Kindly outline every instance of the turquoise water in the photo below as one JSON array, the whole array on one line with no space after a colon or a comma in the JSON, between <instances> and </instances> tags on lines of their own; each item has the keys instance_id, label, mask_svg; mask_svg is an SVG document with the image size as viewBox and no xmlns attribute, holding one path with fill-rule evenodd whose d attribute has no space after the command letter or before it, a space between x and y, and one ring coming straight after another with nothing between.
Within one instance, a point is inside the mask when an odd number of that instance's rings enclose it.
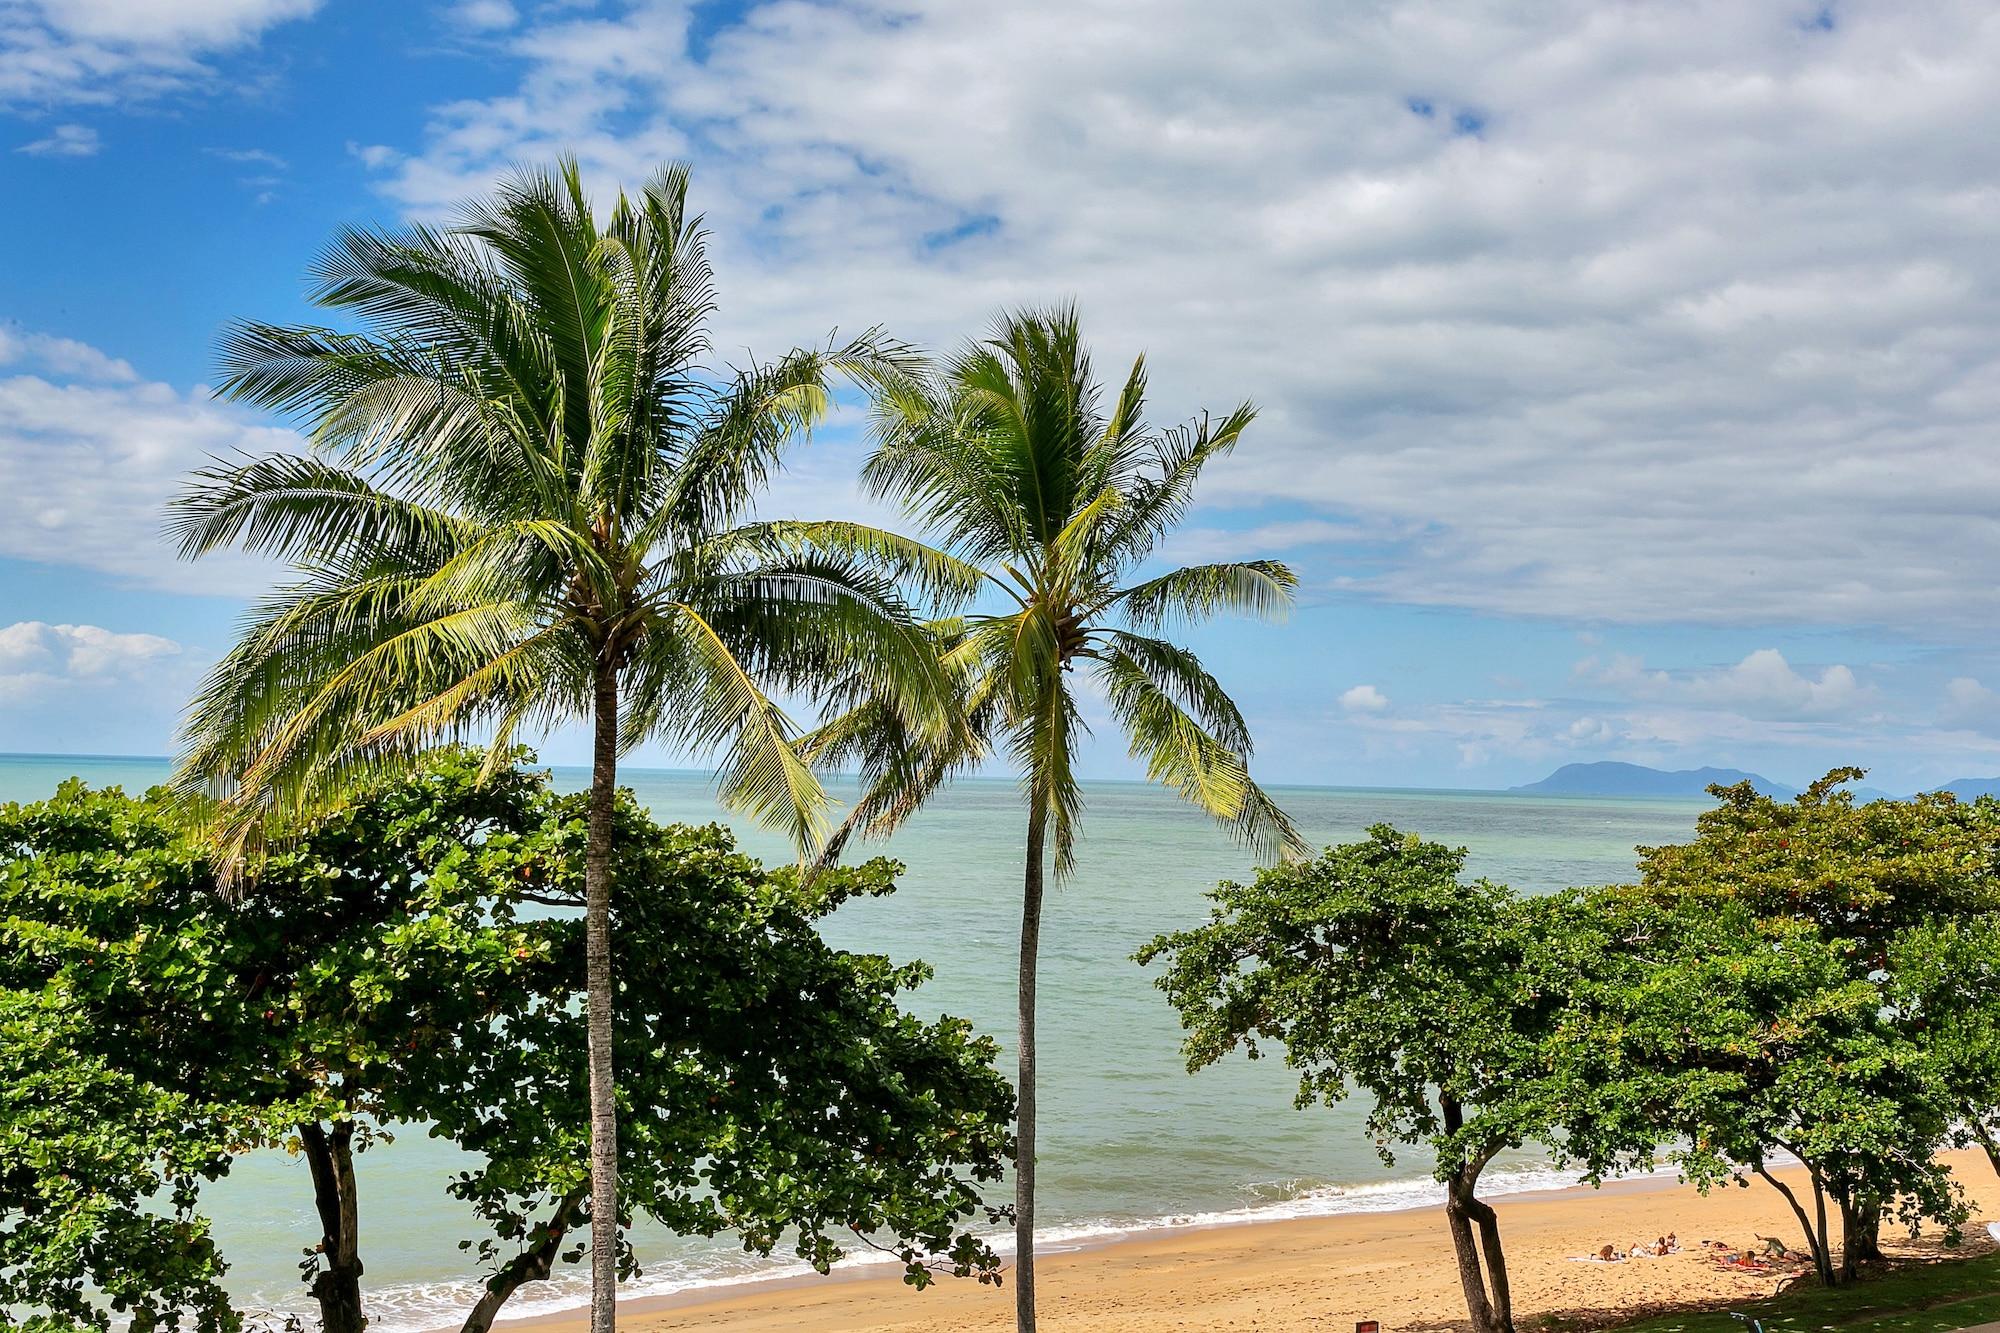
<instances>
[{"instance_id":1,"label":"turquoise water","mask_svg":"<svg viewBox=\"0 0 2000 1333\"><path fill-rule=\"evenodd\" d=\"M1219 879L1245 877L1251 864L1218 830L1162 792L1137 784L1091 784L1077 875L1050 897L1043 949L1041 1211L1055 1243L1180 1222L1406 1206L1430 1198L1425 1161L1413 1156L1386 1170L1359 1129L1360 1108L1292 1110L1293 1084L1278 1061L1235 1061L1190 1077L1179 1060L1177 1023L1130 954L1157 932L1198 922L1206 913L1201 895ZM952 788L884 848L910 867L894 898L848 904L824 928L834 944L931 962L937 977L908 999L917 1013L957 1012L1006 1042L1011 1030L1023 816L1014 786L1003 780L973 780ZM1470 850L1468 870L1531 891L1630 878L1635 847L1689 837L1702 801L1524 797L1487 793L1289 788L1277 794L1314 841L1346 840L1382 820ZM457 1325L469 1298L458 1240L475 1234L468 1214L442 1194L456 1151L409 1133L360 1160L364 1247L372 1309L382 1333ZM297 1257L315 1238L305 1166L274 1153L244 1163L208 1200L243 1303L270 1309L300 1309ZM780 1260L754 1260L726 1241L692 1242L650 1232L636 1239L648 1270L641 1289L664 1290L791 1272ZM165 776L165 761L0 756L0 800L39 799L69 774L138 791ZM625 780L662 820L723 820L704 775L641 770ZM582 1284L572 1275L509 1307L513 1315L581 1301ZM1533 1158L1496 1163L1499 1185L1553 1184ZM755 829L740 830L746 849L774 859L786 856L780 841ZM585 773L556 769L558 783L580 788Z\"/></svg>"}]
</instances>

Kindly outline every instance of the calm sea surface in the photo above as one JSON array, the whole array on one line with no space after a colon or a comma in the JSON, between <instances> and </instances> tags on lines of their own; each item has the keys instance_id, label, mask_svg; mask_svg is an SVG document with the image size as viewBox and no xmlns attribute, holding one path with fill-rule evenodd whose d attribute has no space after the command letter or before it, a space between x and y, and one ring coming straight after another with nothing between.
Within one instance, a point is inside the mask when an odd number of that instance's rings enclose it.
<instances>
[{"instance_id":1,"label":"calm sea surface","mask_svg":"<svg viewBox=\"0 0 2000 1333\"><path fill-rule=\"evenodd\" d=\"M1293 1085L1279 1061L1234 1061L1192 1077L1183 1071L1174 1016L1129 955L1155 933L1202 920L1204 890L1252 868L1218 829L1162 792L1137 784L1091 784L1077 875L1050 898L1043 939L1041 1212L1054 1242L1257 1212L1270 1216L1401 1207L1430 1198L1426 1163L1415 1155L1386 1170L1359 1131L1360 1108L1292 1110ZM960 782L882 849L909 865L896 896L846 905L824 928L835 945L931 962L937 977L906 999L915 1013L959 1013L1005 1041L1010 1038L1023 816L1014 785L1002 779ZM1379 821L1469 849L1468 871L1533 891L1624 880L1634 874L1634 845L1684 840L1704 802L1528 797L1483 793L1291 788L1277 793L1303 829L1317 842L1347 840ZM374 1324L383 1333L458 1325L472 1290L457 1240L477 1235L469 1213L442 1193L457 1151L408 1132L360 1159L364 1252ZM297 1257L316 1240L305 1164L274 1153L243 1163L207 1198L243 1304L268 1309L302 1309ZM662 1291L796 1271L780 1259L756 1260L726 1241L689 1241L650 1231L636 1238L648 1271L638 1289ZM0 756L0 801L40 799L68 775L137 792L166 776L162 760ZM723 821L705 775L633 770L624 779L662 820ZM509 1307L513 1316L582 1302L581 1275L573 1273ZM1503 1184L1552 1183L1534 1159L1497 1163ZM772 859L787 855L777 838L741 827L744 847ZM555 770L559 785L582 787L582 770Z\"/></svg>"}]
</instances>

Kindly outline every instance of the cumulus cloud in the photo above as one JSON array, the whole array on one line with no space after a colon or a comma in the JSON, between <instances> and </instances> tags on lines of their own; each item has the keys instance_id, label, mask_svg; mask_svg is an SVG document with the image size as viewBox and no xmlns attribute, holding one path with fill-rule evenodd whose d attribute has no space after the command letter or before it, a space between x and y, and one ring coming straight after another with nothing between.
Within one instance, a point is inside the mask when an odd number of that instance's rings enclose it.
<instances>
[{"instance_id":1,"label":"cumulus cloud","mask_svg":"<svg viewBox=\"0 0 2000 1333\"><path fill-rule=\"evenodd\" d=\"M1376 713L1385 710L1389 703L1388 697L1372 684L1358 684L1343 692L1339 697L1341 707L1350 712Z\"/></svg>"},{"instance_id":2,"label":"cumulus cloud","mask_svg":"<svg viewBox=\"0 0 2000 1333\"><path fill-rule=\"evenodd\" d=\"M1328 546L1301 555L1310 583L1368 597L1607 622L1870 624L1968 636L1993 623L2000 593L1983 573L2000 560L2000 456L1988 442L2000 395L2000 268L1988 227L2000 181L1976 128L2000 114L2000 19L1983 3L1844 3L1829 26L1805 5L1506 5L1277 3L1253 27L1227 6L1132 7L1031 0L1004 8L865 0L855 5L762 5L722 31L690 36L690 5L542 11L506 37L521 74L502 94L436 106L421 147L360 146L388 194L415 214L441 213L513 161L575 149L597 182L635 181L663 157L693 156L723 263L727 346L768 347L878 321L935 346L974 331L996 306L1078 296L1106 357L1150 350L1162 416L1254 398L1266 411L1238 456L1215 469L1209 501L1239 505L1238 528L1274 501L1371 534L1371 560Z\"/></svg>"},{"instance_id":3,"label":"cumulus cloud","mask_svg":"<svg viewBox=\"0 0 2000 1333\"><path fill-rule=\"evenodd\" d=\"M251 593L267 582L269 565L226 553L188 565L177 560L162 534L163 506L189 472L213 457L299 448L298 437L211 399L201 387L186 392L138 377L130 365L74 340L0 330L0 555L36 562L76 565L170 590Z\"/></svg>"},{"instance_id":4,"label":"cumulus cloud","mask_svg":"<svg viewBox=\"0 0 2000 1333\"><path fill-rule=\"evenodd\" d=\"M21 145L16 152L34 156L67 157L85 157L97 154L101 147L98 131L91 127L73 124L57 125L47 136Z\"/></svg>"},{"instance_id":5,"label":"cumulus cloud","mask_svg":"<svg viewBox=\"0 0 2000 1333\"><path fill-rule=\"evenodd\" d=\"M0 627L0 700L15 701L69 684L95 685L128 678L154 660L179 654L183 647L173 640L147 633L122 633L91 625L21 621Z\"/></svg>"},{"instance_id":6,"label":"cumulus cloud","mask_svg":"<svg viewBox=\"0 0 2000 1333\"><path fill-rule=\"evenodd\" d=\"M251 42L274 24L310 15L321 0L0 0L0 105L130 102L208 83L215 77L208 58Z\"/></svg>"},{"instance_id":7,"label":"cumulus cloud","mask_svg":"<svg viewBox=\"0 0 2000 1333\"><path fill-rule=\"evenodd\" d=\"M1595 655L1581 660L1572 672L1572 679L1634 699L1664 701L1740 712L1748 716L1848 716L1871 701L1874 692L1863 686L1851 668L1841 663L1822 667L1816 676L1799 671L1774 647L1754 650L1731 666L1670 671L1647 669L1640 657L1617 653L1601 661Z\"/></svg>"}]
</instances>

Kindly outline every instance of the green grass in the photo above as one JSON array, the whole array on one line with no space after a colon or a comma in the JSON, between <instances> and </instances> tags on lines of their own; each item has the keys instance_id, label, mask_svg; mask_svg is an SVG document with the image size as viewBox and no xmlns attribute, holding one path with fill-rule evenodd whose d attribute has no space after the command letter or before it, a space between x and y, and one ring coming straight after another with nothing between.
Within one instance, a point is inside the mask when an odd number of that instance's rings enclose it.
<instances>
[{"instance_id":1,"label":"green grass","mask_svg":"<svg viewBox=\"0 0 2000 1333\"><path fill-rule=\"evenodd\" d=\"M1818 1333L1833 1328L1845 1333L1940 1333L2000 1319L2000 1254L1986 1254L1977 1258L1906 1264L1848 1287L1825 1289L1806 1281L1769 1299L1752 1300L1721 1310L1669 1315L1620 1326L1620 1333L1744 1333L1745 1325L1731 1316L1730 1310L1762 1320L1768 1333Z\"/></svg>"}]
</instances>

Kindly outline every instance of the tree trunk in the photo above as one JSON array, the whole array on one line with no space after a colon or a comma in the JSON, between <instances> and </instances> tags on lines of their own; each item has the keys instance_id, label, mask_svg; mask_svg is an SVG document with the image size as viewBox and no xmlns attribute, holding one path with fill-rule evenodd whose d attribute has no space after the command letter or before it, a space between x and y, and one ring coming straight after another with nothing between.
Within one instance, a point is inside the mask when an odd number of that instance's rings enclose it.
<instances>
[{"instance_id":1,"label":"tree trunk","mask_svg":"<svg viewBox=\"0 0 2000 1333\"><path fill-rule=\"evenodd\" d=\"M1834 1267L1832 1262L1831 1231L1828 1221L1826 1192L1819 1174L1808 1163L1808 1169L1812 1179L1817 1227L1817 1241L1819 1250L1824 1262L1822 1275L1829 1287L1843 1281L1843 1276Z\"/></svg>"},{"instance_id":2,"label":"tree trunk","mask_svg":"<svg viewBox=\"0 0 2000 1333\"><path fill-rule=\"evenodd\" d=\"M1501 1333L1488 1295L1470 1210L1472 1185L1459 1173L1448 1185L1447 1218L1462 1288L1474 1333Z\"/></svg>"},{"instance_id":3,"label":"tree trunk","mask_svg":"<svg viewBox=\"0 0 2000 1333\"><path fill-rule=\"evenodd\" d=\"M1809 1251L1822 1284L1828 1287L1836 1286L1836 1278L1823 1230L1817 1230L1793 1191L1760 1162L1753 1168L1757 1174L1778 1190L1791 1208L1807 1239Z\"/></svg>"},{"instance_id":4,"label":"tree trunk","mask_svg":"<svg viewBox=\"0 0 2000 1333\"><path fill-rule=\"evenodd\" d=\"M1018 966L1017 1008L1018 1012L1017 1146L1015 1181L1015 1232L1016 1236L1015 1297L1017 1333L1034 1333L1036 1322L1034 1278L1034 1203L1036 1111L1036 998L1037 966L1044 888L1046 805L1037 797L1031 797Z\"/></svg>"},{"instance_id":5,"label":"tree trunk","mask_svg":"<svg viewBox=\"0 0 2000 1333\"><path fill-rule=\"evenodd\" d=\"M1881 1200L1865 1196L1861 1200L1838 1199L1843 1231L1842 1267L1844 1280L1851 1281L1858 1277L1860 1264L1880 1261L1882 1257L1879 1237L1882 1212Z\"/></svg>"},{"instance_id":6,"label":"tree trunk","mask_svg":"<svg viewBox=\"0 0 2000 1333\"><path fill-rule=\"evenodd\" d=\"M1487 1160L1486 1156L1461 1164L1448 1181L1447 1218L1463 1292L1474 1333L1513 1333L1510 1290L1495 1212L1476 1197L1477 1180ZM1462 1108L1455 1098L1440 1095L1439 1112L1447 1132L1455 1136L1465 1127Z\"/></svg>"},{"instance_id":7,"label":"tree trunk","mask_svg":"<svg viewBox=\"0 0 2000 1333\"><path fill-rule=\"evenodd\" d=\"M2000 1175L2000 1142L1980 1116L1969 1112L1967 1120L1973 1134L1984 1150L1996 1175Z\"/></svg>"},{"instance_id":8,"label":"tree trunk","mask_svg":"<svg viewBox=\"0 0 2000 1333\"><path fill-rule=\"evenodd\" d=\"M1490 1205L1471 1196L1470 1189L1476 1187L1476 1173L1468 1190L1468 1213L1478 1227L1490 1293L1493 1323L1498 1333L1515 1333L1511 1314L1511 1290L1495 1211Z\"/></svg>"},{"instance_id":9,"label":"tree trunk","mask_svg":"<svg viewBox=\"0 0 2000 1333\"><path fill-rule=\"evenodd\" d=\"M586 996L590 1115L591 1333L615 1333L618 1266L618 1199L617 1113L613 1061L613 974L611 950L612 849L619 725L616 668L607 661L599 665L596 682L593 775L589 798L585 866Z\"/></svg>"},{"instance_id":10,"label":"tree trunk","mask_svg":"<svg viewBox=\"0 0 2000 1333\"><path fill-rule=\"evenodd\" d=\"M305 1122L298 1129L309 1167L323 1236L318 1250L324 1267L314 1275L308 1290L320 1306L323 1333L361 1333L366 1324L359 1281L364 1270L358 1252L358 1212L351 1146L353 1122L336 1120L330 1133L319 1121Z\"/></svg>"},{"instance_id":11,"label":"tree trunk","mask_svg":"<svg viewBox=\"0 0 2000 1333\"><path fill-rule=\"evenodd\" d=\"M487 1283L486 1288L463 1323L461 1333L487 1333L500 1309L520 1286L548 1278L567 1232L574 1224L585 1195L581 1189L564 1196L535 1244L500 1269Z\"/></svg>"}]
</instances>

